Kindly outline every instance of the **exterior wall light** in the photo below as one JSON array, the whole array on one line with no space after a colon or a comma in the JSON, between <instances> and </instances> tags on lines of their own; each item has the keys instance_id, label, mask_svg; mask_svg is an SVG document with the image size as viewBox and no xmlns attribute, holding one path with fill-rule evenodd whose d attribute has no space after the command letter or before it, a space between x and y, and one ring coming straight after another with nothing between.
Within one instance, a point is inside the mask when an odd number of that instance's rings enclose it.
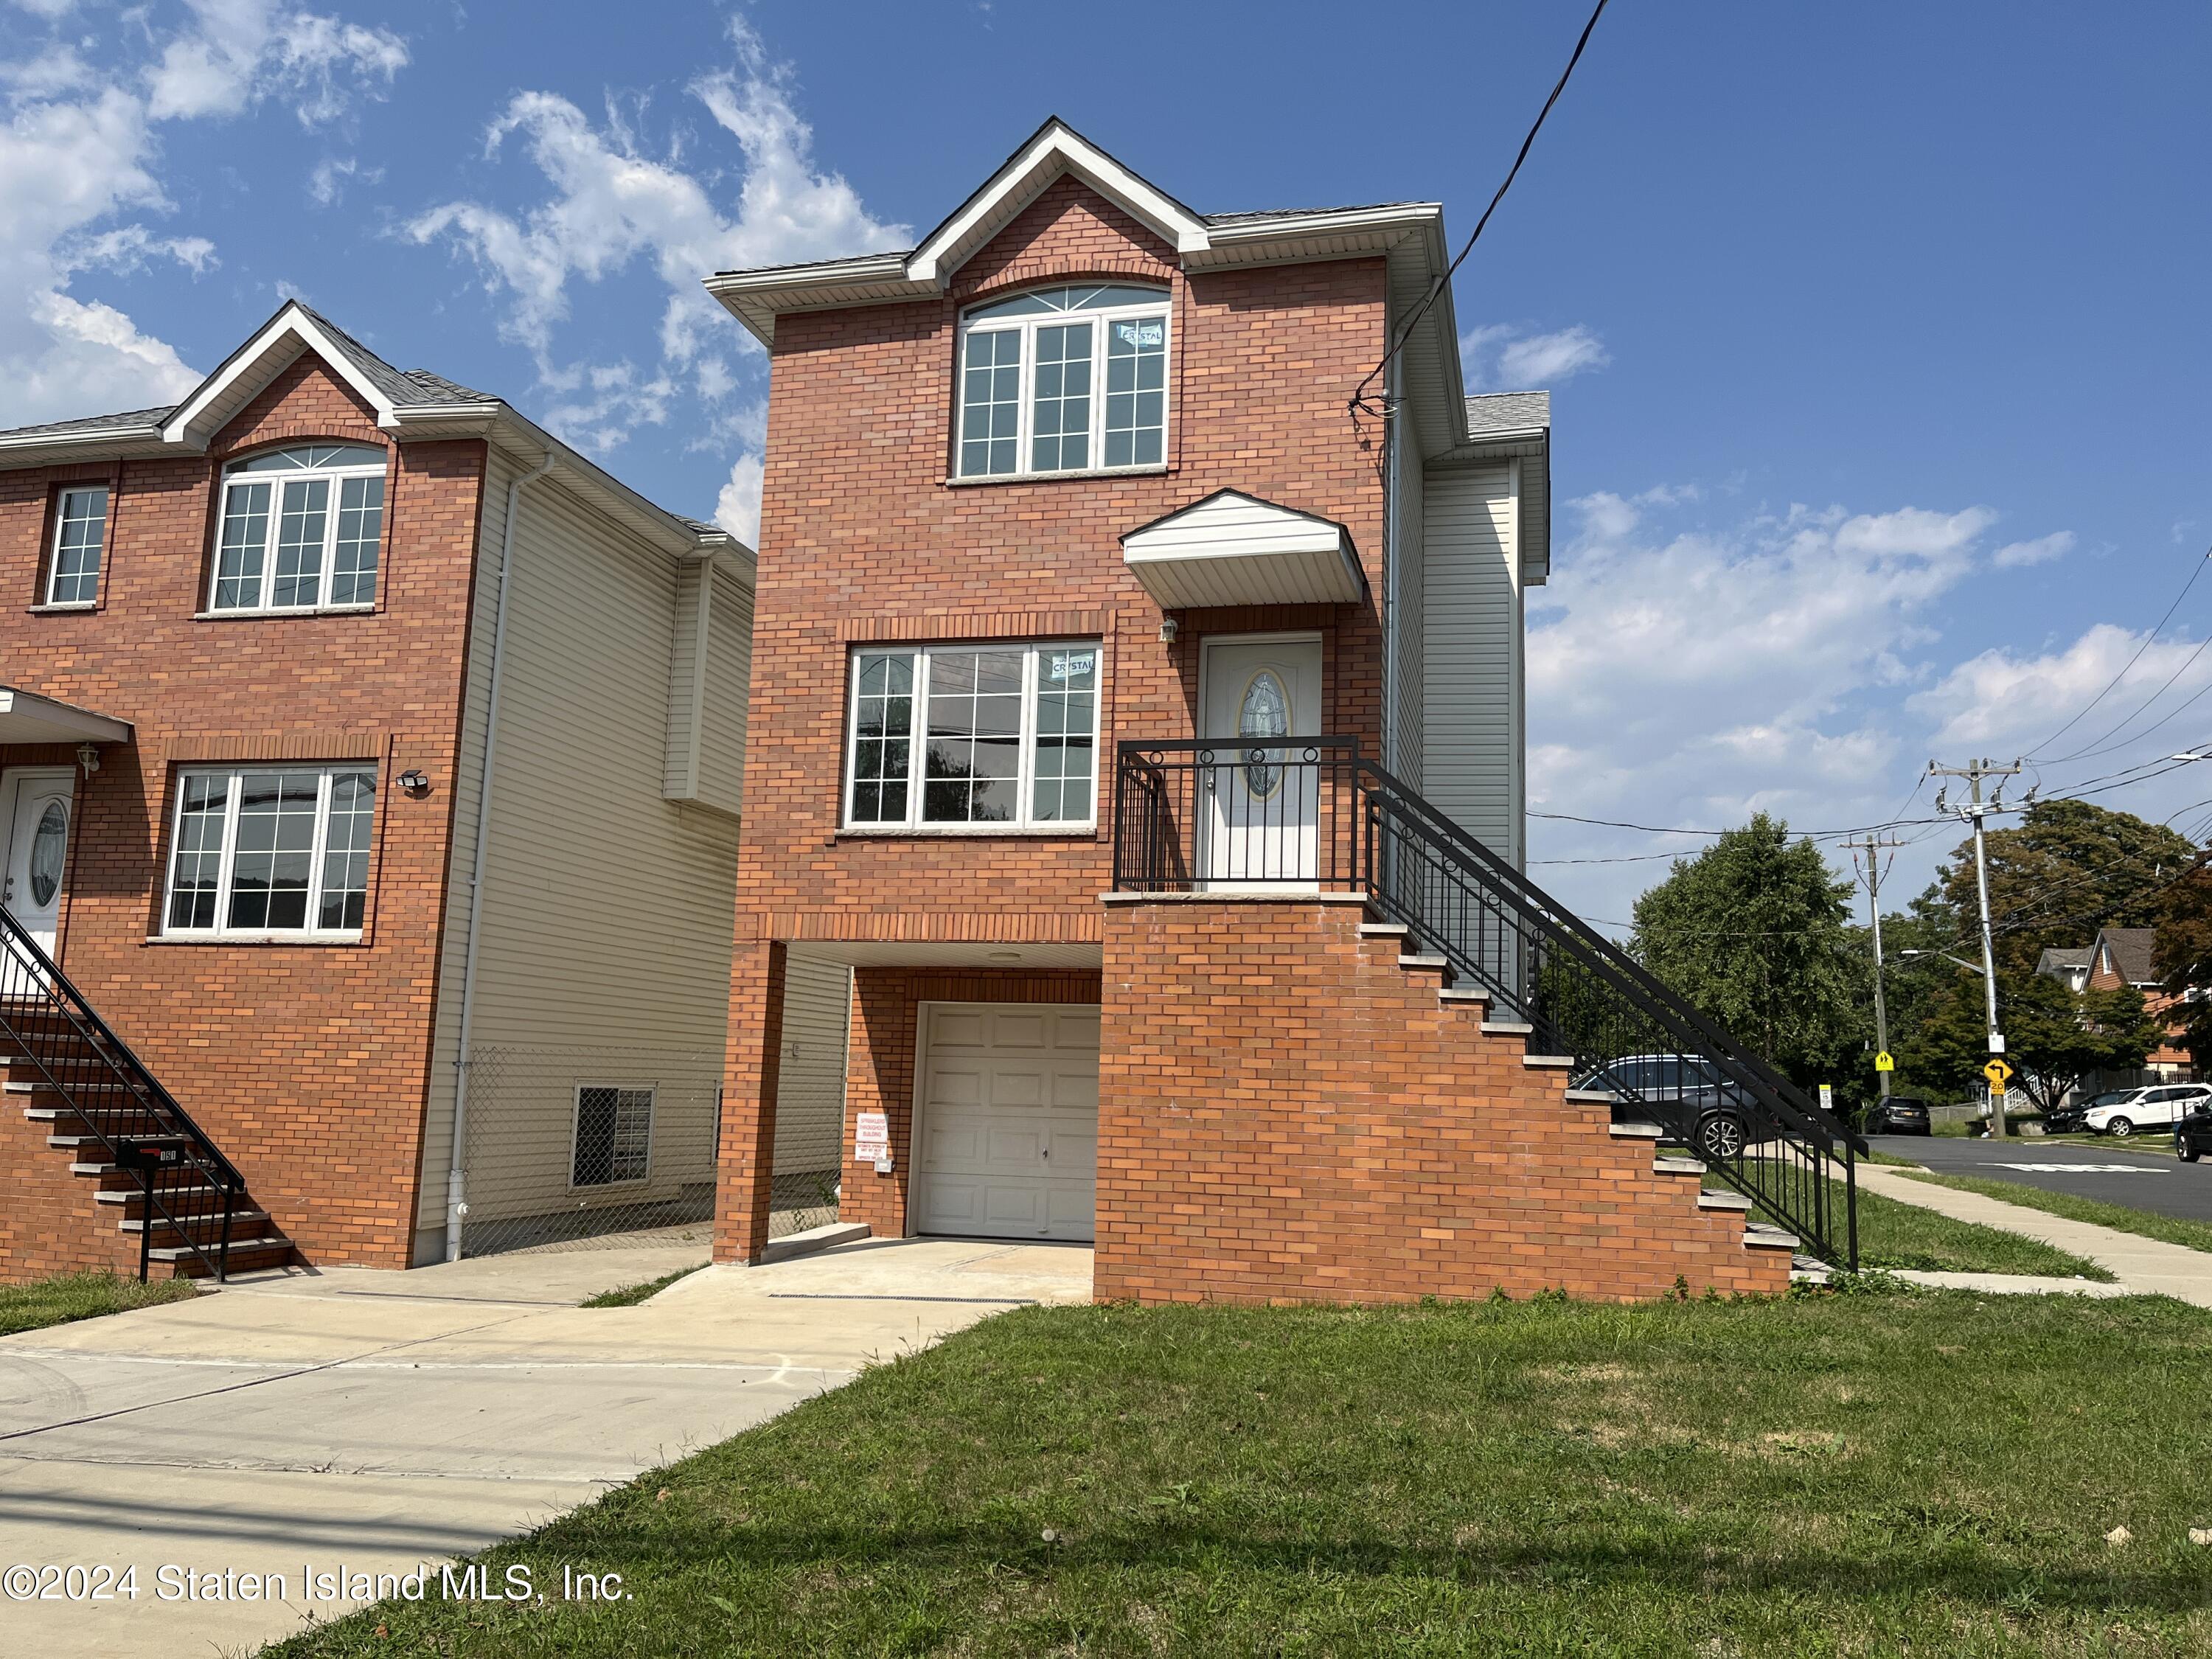
<instances>
[{"instance_id":1,"label":"exterior wall light","mask_svg":"<svg viewBox=\"0 0 2212 1659\"><path fill-rule=\"evenodd\" d=\"M398 786L410 797L419 798L428 793L430 784L427 775L420 769L411 769L402 773L398 779Z\"/></svg>"},{"instance_id":2,"label":"exterior wall light","mask_svg":"<svg viewBox=\"0 0 2212 1659\"><path fill-rule=\"evenodd\" d=\"M1163 642L1171 645L1179 638L1179 620L1170 616L1163 618L1159 631L1159 638Z\"/></svg>"},{"instance_id":3,"label":"exterior wall light","mask_svg":"<svg viewBox=\"0 0 2212 1659\"><path fill-rule=\"evenodd\" d=\"M77 760L84 774L88 778L100 769L101 763L100 753L96 744L88 742L79 745L76 751Z\"/></svg>"}]
</instances>

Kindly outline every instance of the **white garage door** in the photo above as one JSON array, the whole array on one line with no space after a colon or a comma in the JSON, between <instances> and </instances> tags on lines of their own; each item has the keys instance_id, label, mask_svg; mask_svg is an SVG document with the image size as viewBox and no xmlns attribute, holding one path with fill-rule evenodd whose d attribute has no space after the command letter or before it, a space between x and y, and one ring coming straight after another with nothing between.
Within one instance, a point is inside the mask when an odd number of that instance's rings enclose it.
<instances>
[{"instance_id":1,"label":"white garage door","mask_svg":"<svg viewBox=\"0 0 2212 1659\"><path fill-rule=\"evenodd\" d=\"M919 1232L997 1237L1088 1241L1094 1237L1100 1010L1091 1006L929 1004L923 1012L915 1230Z\"/></svg>"}]
</instances>

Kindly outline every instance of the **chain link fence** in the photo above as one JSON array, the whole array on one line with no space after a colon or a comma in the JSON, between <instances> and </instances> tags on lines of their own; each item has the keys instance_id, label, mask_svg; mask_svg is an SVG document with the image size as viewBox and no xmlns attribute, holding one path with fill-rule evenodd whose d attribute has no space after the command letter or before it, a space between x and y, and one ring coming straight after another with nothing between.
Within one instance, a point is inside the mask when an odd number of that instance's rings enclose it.
<instances>
[{"instance_id":1,"label":"chain link fence","mask_svg":"<svg viewBox=\"0 0 2212 1659\"><path fill-rule=\"evenodd\" d=\"M463 1230L463 1255L615 1248L647 1243L711 1243L715 1203L722 1055L718 1051L599 1047L557 1048L488 1046L471 1056L464 1162L468 1210ZM770 1233L777 1237L837 1219L843 1060L842 1006L833 1052L825 1030L781 1092Z\"/></svg>"},{"instance_id":2,"label":"chain link fence","mask_svg":"<svg viewBox=\"0 0 2212 1659\"><path fill-rule=\"evenodd\" d=\"M468 1206L462 1254L475 1256L529 1249L577 1249L641 1243L639 1233L659 1235L651 1242L712 1241L720 1058L714 1051L651 1048L483 1047L471 1054L464 1165Z\"/></svg>"}]
</instances>

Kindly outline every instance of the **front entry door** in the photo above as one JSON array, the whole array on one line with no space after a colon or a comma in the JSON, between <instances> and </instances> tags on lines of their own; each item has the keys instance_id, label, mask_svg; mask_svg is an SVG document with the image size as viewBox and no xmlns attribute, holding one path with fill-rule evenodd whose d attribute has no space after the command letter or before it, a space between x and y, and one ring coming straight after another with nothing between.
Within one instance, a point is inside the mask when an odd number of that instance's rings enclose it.
<instances>
[{"instance_id":1,"label":"front entry door","mask_svg":"<svg viewBox=\"0 0 2212 1659\"><path fill-rule=\"evenodd\" d=\"M1321 641L1310 636L1251 641L1228 639L1206 642L1201 672L1202 738L1232 741L1214 749L1218 763L1200 773L1200 784L1210 799L1205 805L1206 845L1200 864L1207 882L1225 885L1310 888L1317 880L1320 768L1286 763L1304 751L1265 740L1322 734Z\"/></svg>"},{"instance_id":2,"label":"front entry door","mask_svg":"<svg viewBox=\"0 0 2212 1659\"><path fill-rule=\"evenodd\" d=\"M0 900L50 957L53 954L73 804L73 774L70 769L21 769L7 772L4 781L9 831L4 882L0 882Z\"/></svg>"}]
</instances>

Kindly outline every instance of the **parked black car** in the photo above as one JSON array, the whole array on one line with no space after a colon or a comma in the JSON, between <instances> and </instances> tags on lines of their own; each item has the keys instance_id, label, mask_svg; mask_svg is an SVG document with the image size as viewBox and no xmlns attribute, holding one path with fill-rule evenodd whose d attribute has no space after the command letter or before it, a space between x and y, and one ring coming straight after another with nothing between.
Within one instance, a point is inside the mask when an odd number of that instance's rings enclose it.
<instances>
[{"instance_id":1,"label":"parked black car","mask_svg":"<svg viewBox=\"0 0 2212 1659\"><path fill-rule=\"evenodd\" d=\"M1705 1056L1654 1054L1620 1057L1573 1079L1572 1088L1618 1091L1626 1109L1648 1108L1667 1130L1681 1133L1694 1152L1712 1160L1738 1158L1753 1141L1752 1115L1739 1091Z\"/></svg>"},{"instance_id":2,"label":"parked black car","mask_svg":"<svg viewBox=\"0 0 2212 1659\"><path fill-rule=\"evenodd\" d=\"M1922 1098L1906 1096L1893 1096L1874 1103L1865 1109L1863 1133L1927 1135L1933 1133L1928 1102Z\"/></svg>"},{"instance_id":3,"label":"parked black car","mask_svg":"<svg viewBox=\"0 0 2212 1659\"><path fill-rule=\"evenodd\" d=\"M2199 1102L2177 1125L2175 1130L2177 1155L2184 1162L2194 1163L2212 1149L2212 1101Z\"/></svg>"},{"instance_id":4,"label":"parked black car","mask_svg":"<svg viewBox=\"0 0 2212 1659\"><path fill-rule=\"evenodd\" d=\"M2094 1108L2117 1104L2136 1091L2130 1089L2107 1091L2057 1108L2044 1115L2045 1133L2052 1134L2085 1132L2085 1115Z\"/></svg>"}]
</instances>

